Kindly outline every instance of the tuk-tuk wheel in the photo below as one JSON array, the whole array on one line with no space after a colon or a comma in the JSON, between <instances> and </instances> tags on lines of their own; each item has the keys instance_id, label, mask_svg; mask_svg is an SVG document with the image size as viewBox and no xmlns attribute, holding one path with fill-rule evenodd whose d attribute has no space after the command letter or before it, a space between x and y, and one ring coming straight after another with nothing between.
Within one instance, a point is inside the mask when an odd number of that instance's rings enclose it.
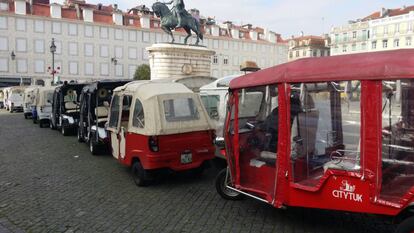
<instances>
[{"instance_id":1,"label":"tuk-tuk wheel","mask_svg":"<svg viewBox=\"0 0 414 233\"><path fill-rule=\"evenodd\" d=\"M150 183L148 171L147 171L144 169L139 161L135 161L133 165L132 166L132 173L134 181L137 186L144 187L149 185Z\"/></svg>"},{"instance_id":2,"label":"tuk-tuk wheel","mask_svg":"<svg viewBox=\"0 0 414 233\"><path fill-rule=\"evenodd\" d=\"M216 189L219 195L223 198L227 200L240 200L244 198L244 197L245 196L240 193L234 191L226 187L228 182L227 179L230 177L227 177L227 168L226 168L222 170L221 170L217 176L216 179L215 183Z\"/></svg>"},{"instance_id":3,"label":"tuk-tuk wheel","mask_svg":"<svg viewBox=\"0 0 414 233\"><path fill-rule=\"evenodd\" d=\"M92 155L98 155L99 153L99 144L98 146L94 139L94 137L91 137L89 140L89 145L90 151Z\"/></svg>"},{"instance_id":4,"label":"tuk-tuk wheel","mask_svg":"<svg viewBox=\"0 0 414 233\"><path fill-rule=\"evenodd\" d=\"M28 119L28 116L25 112L24 117L26 119Z\"/></svg>"},{"instance_id":5,"label":"tuk-tuk wheel","mask_svg":"<svg viewBox=\"0 0 414 233\"><path fill-rule=\"evenodd\" d=\"M49 121L49 125L50 129L54 130L57 128L53 125L52 121Z\"/></svg>"},{"instance_id":6,"label":"tuk-tuk wheel","mask_svg":"<svg viewBox=\"0 0 414 233\"><path fill-rule=\"evenodd\" d=\"M397 228L395 233L413 233L414 231L414 216L413 216L404 220Z\"/></svg>"},{"instance_id":7,"label":"tuk-tuk wheel","mask_svg":"<svg viewBox=\"0 0 414 233\"><path fill-rule=\"evenodd\" d=\"M68 136L69 134L68 129L65 128L67 127L62 126L61 128L61 132L63 136Z\"/></svg>"},{"instance_id":8,"label":"tuk-tuk wheel","mask_svg":"<svg viewBox=\"0 0 414 233\"><path fill-rule=\"evenodd\" d=\"M80 143L84 142L84 140L81 135L80 128L79 128L77 132L77 139L79 143Z\"/></svg>"}]
</instances>

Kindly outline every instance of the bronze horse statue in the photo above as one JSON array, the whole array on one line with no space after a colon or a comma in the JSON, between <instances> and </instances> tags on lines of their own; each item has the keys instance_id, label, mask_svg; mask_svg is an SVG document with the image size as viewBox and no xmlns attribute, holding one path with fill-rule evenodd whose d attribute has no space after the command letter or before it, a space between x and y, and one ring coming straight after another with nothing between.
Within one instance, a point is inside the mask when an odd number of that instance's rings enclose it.
<instances>
[{"instance_id":1,"label":"bronze horse statue","mask_svg":"<svg viewBox=\"0 0 414 233\"><path fill-rule=\"evenodd\" d=\"M152 9L156 16L161 18L161 29L165 32L170 35L172 39L170 43L174 43L175 41L172 30L177 28L178 22L177 18L170 10L165 3L157 2L152 5ZM183 28L186 32L188 34L184 41L184 44L187 44L188 38L190 38L192 34L192 30L197 36L197 40L195 46L199 44L200 39L203 40L203 35L201 31L201 27L199 21L187 12L186 12L183 18L181 23Z\"/></svg>"}]
</instances>

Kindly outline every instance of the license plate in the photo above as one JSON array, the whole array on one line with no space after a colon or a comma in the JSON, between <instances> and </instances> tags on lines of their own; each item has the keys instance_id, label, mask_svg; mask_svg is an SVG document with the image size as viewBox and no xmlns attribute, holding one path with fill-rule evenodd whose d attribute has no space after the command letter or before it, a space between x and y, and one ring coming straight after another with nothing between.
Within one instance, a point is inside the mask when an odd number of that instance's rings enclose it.
<instances>
[{"instance_id":1,"label":"license plate","mask_svg":"<svg viewBox=\"0 0 414 233\"><path fill-rule=\"evenodd\" d=\"M181 155L181 163L183 164L187 164L192 163L192 153L184 153L182 154Z\"/></svg>"}]
</instances>

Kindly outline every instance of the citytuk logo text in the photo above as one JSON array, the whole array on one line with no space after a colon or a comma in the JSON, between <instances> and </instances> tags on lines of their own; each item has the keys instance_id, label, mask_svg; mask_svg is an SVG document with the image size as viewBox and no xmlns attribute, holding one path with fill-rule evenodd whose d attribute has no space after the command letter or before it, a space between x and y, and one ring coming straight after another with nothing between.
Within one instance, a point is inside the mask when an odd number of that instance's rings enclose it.
<instances>
[{"instance_id":1,"label":"citytuk logo text","mask_svg":"<svg viewBox=\"0 0 414 233\"><path fill-rule=\"evenodd\" d=\"M359 194L355 193L356 189L356 187L355 185L351 185L347 180L343 180L342 183L342 184L339 188L339 190L334 190L333 189L332 194L335 198L348 200L358 202L362 202L362 194Z\"/></svg>"}]
</instances>

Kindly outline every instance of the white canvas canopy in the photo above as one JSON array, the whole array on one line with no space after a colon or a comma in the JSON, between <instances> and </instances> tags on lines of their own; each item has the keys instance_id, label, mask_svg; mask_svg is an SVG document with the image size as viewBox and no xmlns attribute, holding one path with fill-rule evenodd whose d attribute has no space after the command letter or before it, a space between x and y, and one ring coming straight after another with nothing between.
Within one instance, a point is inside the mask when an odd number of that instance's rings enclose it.
<instances>
[{"instance_id":1,"label":"white canvas canopy","mask_svg":"<svg viewBox=\"0 0 414 233\"><path fill-rule=\"evenodd\" d=\"M51 105L51 103L48 103L48 98L51 102L52 100L51 96L52 98L55 88L57 87L52 86L50 87L44 87L38 88L38 94L36 100L36 106L44 106Z\"/></svg>"},{"instance_id":2,"label":"white canvas canopy","mask_svg":"<svg viewBox=\"0 0 414 233\"><path fill-rule=\"evenodd\" d=\"M114 90L115 95L122 96L128 95L132 96L132 101L130 111L128 126L128 131L139 134L151 136L154 135L167 135L191 132L210 130L214 129L210 121L207 113L202 104L200 97L182 84L178 83L166 82L142 81L135 81L127 84ZM141 127L135 124L134 119L140 111L135 111L135 106L140 104L136 102L141 102L144 113L144 123ZM172 107L175 115L172 117L170 113Z\"/></svg>"},{"instance_id":3,"label":"white canvas canopy","mask_svg":"<svg viewBox=\"0 0 414 233\"><path fill-rule=\"evenodd\" d=\"M28 86L24 91L24 102L25 104L34 105L36 100L39 87L40 86Z\"/></svg>"}]
</instances>

